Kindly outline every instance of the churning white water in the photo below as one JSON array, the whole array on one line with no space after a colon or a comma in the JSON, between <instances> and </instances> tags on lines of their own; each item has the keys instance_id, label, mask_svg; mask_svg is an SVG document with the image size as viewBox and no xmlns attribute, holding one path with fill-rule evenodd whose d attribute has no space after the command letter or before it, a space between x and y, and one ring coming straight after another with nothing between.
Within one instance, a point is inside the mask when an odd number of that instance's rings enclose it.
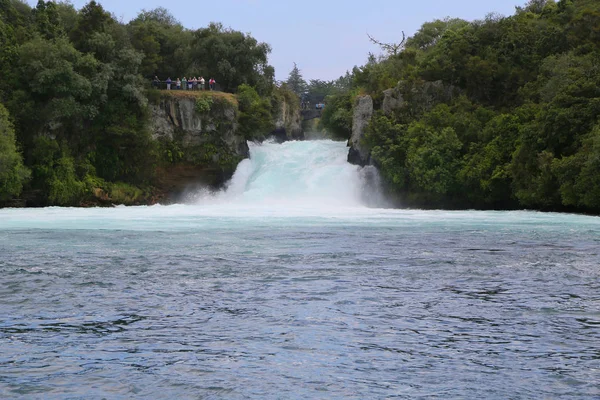
<instances>
[{"instance_id":1,"label":"churning white water","mask_svg":"<svg viewBox=\"0 0 600 400\"><path fill-rule=\"evenodd\" d=\"M343 207L381 207L385 206L381 193L377 171L372 167L363 168L347 163L348 150L345 143L326 140L318 141L294 141L281 144L270 142L259 144L250 144L250 158L241 162L231 180L223 191L212 193L205 189L186 195L184 202L204 205L227 204L244 207L294 208L319 210Z\"/></svg>"}]
</instances>

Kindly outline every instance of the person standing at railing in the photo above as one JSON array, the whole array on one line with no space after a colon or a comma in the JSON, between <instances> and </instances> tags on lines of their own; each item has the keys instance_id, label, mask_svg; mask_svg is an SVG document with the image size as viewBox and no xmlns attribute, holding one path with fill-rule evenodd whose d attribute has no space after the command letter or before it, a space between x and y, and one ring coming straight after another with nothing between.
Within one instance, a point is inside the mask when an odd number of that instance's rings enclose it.
<instances>
[{"instance_id":1,"label":"person standing at railing","mask_svg":"<svg viewBox=\"0 0 600 400\"><path fill-rule=\"evenodd\" d=\"M214 90L215 85L216 81L212 78L209 81L209 87L211 91Z\"/></svg>"},{"instance_id":2,"label":"person standing at railing","mask_svg":"<svg viewBox=\"0 0 600 400\"><path fill-rule=\"evenodd\" d=\"M172 82L169 76L166 81L167 90L171 90L171 82Z\"/></svg>"},{"instance_id":3,"label":"person standing at railing","mask_svg":"<svg viewBox=\"0 0 600 400\"><path fill-rule=\"evenodd\" d=\"M202 91L205 89L205 81L203 77L201 75L199 82L200 87Z\"/></svg>"},{"instance_id":4,"label":"person standing at railing","mask_svg":"<svg viewBox=\"0 0 600 400\"><path fill-rule=\"evenodd\" d=\"M176 86L177 90L180 90L181 88L181 80L178 78L177 77Z\"/></svg>"},{"instance_id":5,"label":"person standing at railing","mask_svg":"<svg viewBox=\"0 0 600 400\"><path fill-rule=\"evenodd\" d=\"M187 88L187 80L185 76L184 76L182 80L183 91L184 90L188 89Z\"/></svg>"},{"instance_id":6,"label":"person standing at railing","mask_svg":"<svg viewBox=\"0 0 600 400\"><path fill-rule=\"evenodd\" d=\"M192 80L192 88L193 90L197 90L197 88L198 82L196 77L195 76Z\"/></svg>"}]
</instances>

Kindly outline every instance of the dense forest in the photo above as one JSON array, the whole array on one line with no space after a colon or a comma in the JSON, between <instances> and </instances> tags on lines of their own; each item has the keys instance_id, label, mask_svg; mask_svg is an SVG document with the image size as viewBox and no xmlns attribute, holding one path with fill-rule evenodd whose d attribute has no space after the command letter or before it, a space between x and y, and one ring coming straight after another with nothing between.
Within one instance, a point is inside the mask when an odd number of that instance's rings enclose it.
<instances>
[{"instance_id":1,"label":"dense forest","mask_svg":"<svg viewBox=\"0 0 600 400\"><path fill-rule=\"evenodd\" d=\"M297 65L291 72L286 85L308 104L327 102L320 124L331 135L344 140L351 136L354 107L359 96L371 95L376 111L361 142L370 153L370 162L379 168L391 194L404 206L501 209L525 208L600 213L600 3L596 0L532 0L509 17L490 14L484 19L471 22L448 18L425 23L413 36L390 44L377 42L385 53L377 57L369 53L367 63L334 81L303 80ZM81 205L92 189L99 187L128 199L152 188L157 167L172 161L175 149L151 139L148 104L157 96L149 84L155 75L163 79L190 76L217 77L221 88L238 96L240 129L248 139L261 138L271 126L271 115L282 93L274 81L274 68L268 64L269 45L217 23L197 30L186 29L164 9L142 11L134 20L123 24L93 0L78 11L69 2L39 1L34 9L21 0L0 0L0 205ZM397 100L394 108L382 107L390 88Z\"/></svg>"},{"instance_id":2,"label":"dense forest","mask_svg":"<svg viewBox=\"0 0 600 400\"><path fill-rule=\"evenodd\" d=\"M380 43L385 54L379 57L371 55L364 66L353 69L348 90L328 97L322 123L329 132L341 138L349 138L352 126L352 110L358 95L372 95L376 111L361 142L370 150L370 161L379 168L390 189L403 205L433 207L502 209L525 208L600 213L600 2L596 0L533 0L508 17L490 14L485 19L471 22L449 18L426 23L411 37L394 44ZM382 110L383 90L394 88L401 105L391 110Z\"/></svg>"},{"instance_id":3,"label":"dense forest","mask_svg":"<svg viewBox=\"0 0 600 400\"><path fill-rule=\"evenodd\" d=\"M13 200L19 196L29 205L81 205L92 189L100 187L124 198L139 197L140 191L151 190L156 168L172 159L172 150L151 139L148 103L157 96L150 83L155 75L163 79L189 76L215 77L223 90L239 96L239 118L249 139L258 131L268 129L275 97L282 95L274 84L274 69L266 61L271 48L248 35L214 23L197 30L186 29L164 9L144 11L127 24L120 22L94 0L78 11L69 2L39 1L34 9L21 0L0 0L0 153L0 206L16 204Z\"/></svg>"}]
</instances>

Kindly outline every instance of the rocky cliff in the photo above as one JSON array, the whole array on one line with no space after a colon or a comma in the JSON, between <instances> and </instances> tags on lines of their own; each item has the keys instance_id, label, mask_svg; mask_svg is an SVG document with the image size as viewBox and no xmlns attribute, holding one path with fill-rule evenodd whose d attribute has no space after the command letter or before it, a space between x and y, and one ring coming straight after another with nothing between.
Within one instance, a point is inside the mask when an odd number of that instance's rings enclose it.
<instances>
[{"instance_id":1,"label":"rocky cliff","mask_svg":"<svg viewBox=\"0 0 600 400\"><path fill-rule=\"evenodd\" d=\"M373 101L371 96L366 95L357 97L354 106L352 128L352 135L348 144L350 148L348 158L348 162L358 165L364 166L370 163L370 151L360 142L364 134L373 114Z\"/></svg>"},{"instance_id":2,"label":"rocky cliff","mask_svg":"<svg viewBox=\"0 0 600 400\"><path fill-rule=\"evenodd\" d=\"M304 133L302 127L301 109L297 99L286 93L279 96L275 109L274 118L275 130L270 134L276 137L278 141L295 140L304 140Z\"/></svg>"},{"instance_id":3,"label":"rocky cliff","mask_svg":"<svg viewBox=\"0 0 600 400\"><path fill-rule=\"evenodd\" d=\"M181 192L191 185L196 184L220 185L232 176L238 163L249 156L249 148L243 135L237 133L237 102L233 95L214 92L197 93L173 92L164 92L151 108L152 132L153 138L159 142L163 157L168 162L158 172L157 185L170 194Z\"/></svg>"}]
</instances>

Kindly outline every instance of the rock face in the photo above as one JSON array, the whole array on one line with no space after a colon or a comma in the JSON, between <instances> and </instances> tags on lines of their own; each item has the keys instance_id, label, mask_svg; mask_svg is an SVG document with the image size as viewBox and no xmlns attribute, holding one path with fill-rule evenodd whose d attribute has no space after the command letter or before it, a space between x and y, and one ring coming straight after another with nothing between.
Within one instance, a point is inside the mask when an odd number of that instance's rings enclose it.
<instances>
[{"instance_id":1,"label":"rock face","mask_svg":"<svg viewBox=\"0 0 600 400\"><path fill-rule=\"evenodd\" d=\"M457 88L451 85L447 85L440 81L426 81L417 83L413 82L400 81L395 88L384 91L385 97L383 110L387 115L398 109L405 109L413 114L419 114L427 112L433 109L437 104L451 102L452 99L460 95L461 91ZM387 105L387 112L385 107L386 105L385 101L388 97L388 93L401 102L394 102L390 96ZM402 98L411 100L404 101Z\"/></svg>"},{"instance_id":2,"label":"rock face","mask_svg":"<svg viewBox=\"0 0 600 400\"><path fill-rule=\"evenodd\" d=\"M196 111L196 99L191 97L176 97L162 96L159 104L151 107L152 115L152 130L154 139L162 139L175 140L183 146L184 153L189 149L207 144L215 145L218 149L216 156L223 152L243 158L248 158L249 150L245 137L237 134L237 109L235 105L226 101L220 101L217 107L214 103L209 112L202 114ZM191 162L198 161L189 154L185 154L187 160Z\"/></svg>"},{"instance_id":3,"label":"rock face","mask_svg":"<svg viewBox=\"0 0 600 400\"><path fill-rule=\"evenodd\" d=\"M350 147L348 158L348 162L362 166L368 165L370 162L370 151L361 144L361 140L370 121L373 114L373 101L370 95L357 97L354 107L352 130L352 135L348 144Z\"/></svg>"},{"instance_id":4,"label":"rock face","mask_svg":"<svg viewBox=\"0 0 600 400\"><path fill-rule=\"evenodd\" d=\"M394 110L401 108L404 104L404 100L402 94L396 88L386 89L388 90L383 91L384 97L382 108L383 113L388 116L392 114Z\"/></svg>"},{"instance_id":5,"label":"rock face","mask_svg":"<svg viewBox=\"0 0 600 400\"><path fill-rule=\"evenodd\" d=\"M181 193L189 187L201 183L218 187L231 177L240 161L249 156L249 148L243 135L237 133L237 107L232 96L231 102L225 98L213 97L210 110L202 113L196 110L197 97L163 94L157 104L151 106L152 135L161 145L161 151L167 152L171 162L168 166L159 168L157 185L170 195Z\"/></svg>"},{"instance_id":6,"label":"rock face","mask_svg":"<svg viewBox=\"0 0 600 400\"><path fill-rule=\"evenodd\" d=\"M277 112L274 116L275 128L271 134L279 141L296 140L304 140L304 133L302 127L302 122L301 111L299 107L292 104L285 100L284 100L279 103L279 106Z\"/></svg>"}]
</instances>

